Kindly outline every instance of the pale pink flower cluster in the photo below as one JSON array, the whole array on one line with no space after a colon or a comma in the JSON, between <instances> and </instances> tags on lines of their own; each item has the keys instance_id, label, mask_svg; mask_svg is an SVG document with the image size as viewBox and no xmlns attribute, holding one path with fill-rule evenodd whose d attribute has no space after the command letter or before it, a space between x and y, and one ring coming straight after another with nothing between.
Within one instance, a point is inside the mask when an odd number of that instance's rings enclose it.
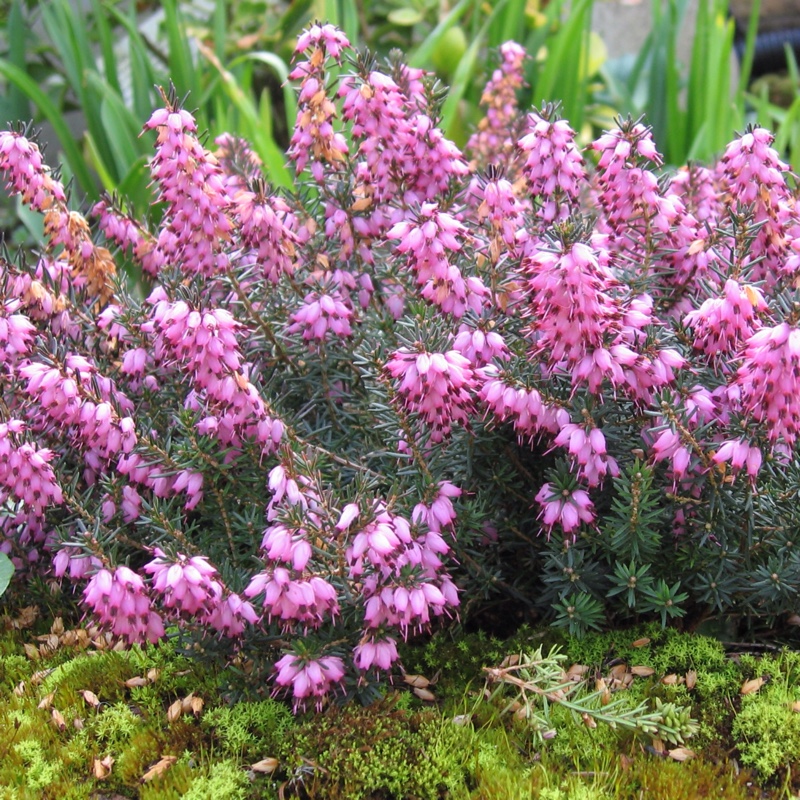
<instances>
[{"instance_id":1,"label":"pale pink flower cluster","mask_svg":"<svg viewBox=\"0 0 800 800\"><path fill-rule=\"evenodd\" d=\"M575 540L582 525L593 525L595 520L594 506L589 495L585 490L577 488L561 490L553 484L548 482L543 485L534 499L539 505L539 518L542 522L548 539L558 528L563 534L565 539L570 537Z\"/></svg>"},{"instance_id":2,"label":"pale pink flower cluster","mask_svg":"<svg viewBox=\"0 0 800 800\"><path fill-rule=\"evenodd\" d=\"M722 296L706 299L698 309L691 312L684 317L683 323L694 332L694 347L712 357L718 356L724 359L732 357L739 353L745 341L762 326L756 314L767 310L767 304L760 289L752 285L742 285L736 280L730 278L725 281Z\"/></svg>"},{"instance_id":3,"label":"pale pink flower cluster","mask_svg":"<svg viewBox=\"0 0 800 800\"><path fill-rule=\"evenodd\" d=\"M99 219L99 226L106 238L114 242L124 250L130 250L135 260L139 263L146 274L155 277L164 263L164 255L156 247L156 240L140 223L120 210L112 198L105 196L92 207L91 215Z\"/></svg>"},{"instance_id":4,"label":"pale pink flower cluster","mask_svg":"<svg viewBox=\"0 0 800 800\"><path fill-rule=\"evenodd\" d=\"M474 406L473 393L477 387L476 377L469 360L453 349L444 353L429 353L420 347L416 352L403 347L394 352L385 366L385 370L395 381L397 395L403 407L420 418L430 432L431 442L440 442L450 435L453 424L467 425Z\"/></svg>"},{"instance_id":5,"label":"pale pink flower cluster","mask_svg":"<svg viewBox=\"0 0 800 800\"><path fill-rule=\"evenodd\" d=\"M325 341L329 336L329 331L335 337L344 339L352 335L351 323L355 317L352 309L346 304L340 290L333 288L328 290L311 292L304 297L302 306L291 314L291 324L287 329L287 333L302 333L302 338L309 343Z\"/></svg>"},{"instance_id":6,"label":"pale pink flower cluster","mask_svg":"<svg viewBox=\"0 0 800 800\"><path fill-rule=\"evenodd\" d=\"M343 135L334 128L333 122L336 116L336 107L327 94L327 81L326 68L329 57L340 63L344 52L350 50L350 45L345 35L334 26L314 24L299 36L293 57L307 56L306 60L300 59L289 76L291 80L300 80L297 115L288 153L289 158L294 161L298 173L302 172L310 162L312 175L317 182L323 182L326 168L336 171L342 168L350 150Z\"/></svg>"},{"instance_id":7,"label":"pale pink flower cluster","mask_svg":"<svg viewBox=\"0 0 800 800\"><path fill-rule=\"evenodd\" d=\"M453 343L453 349L468 359L475 369L486 366L495 360L506 361L510 359L510 354L503 338L499 333L493 330L484 330L482 326L472 329L462 323Z\"/></svg>"},{"instance_id":8,"label":"pale pink flower cluster","mask_svg":"<svg viewBox=\"0 0 800 800\"><path fill-rule=\"evenodd\" d=\"M26 391L38 404L46 416L59 427L72 430L82 445L87 468L92 471L99 471L108 460L116 456L131 453L138 441L134 421L130 415L134 406L116 387L112 381L99 374L97 367L80 354L67 354L62 367L52 366L39 362L30 362L19 368L19 375L27 381Z\"/></svg>"},{"instance_id":9,"label":"pale pink flower cluster","mask_svg":"<svg viewBox=\"0 0 800 800\"><path fill-rule=\"evenodd\" d=\"M57 204L62 204L67 201L62 184L51 176L49 169L44 165L38 145L22 134L3 130L0 134L0 168L6 175L6 189L12 194L19 194L25 204L38 211L45 212Z\"/></svg>"},{"instance_id":10,"label":"pale pink flower cluster","mask_svg":"<svg viewBox=\"0 0 800 800\"><path fill-rule=\"evenodd\" d=\"M421 294L425 299L457 318L461 318L468 309L480 314L487 291L479 277L472 276L465 279L459 268L451 262L451 253L456 253L462 249L466 231L463 225L450 214L440 210L436 204L426 203L421 206L415 220L404 220L394 225L386 234L387 238L400 240L395 250L406 256L407 267L414 273L417 284L422 287Z\"/></svg>"},{"instance_id":11,"label":"pale pink flower cluster","mask_svg":"<svg viewBox=\"0 0 800 800\"><path fill-rule=\"evenodd\" d=\"M747 340L736 381L741 394L742 409L756 420L766 424L768 439L773 445L781 441L790 448L794 446L800 432L800 329L784 322L772 327L765 327L755 333Z\"/></svg>"},{"instance_id":12,"label":"pale pink flower cluster","mask_svg":"<svg viewBox=\"0 0 800 800\"><path fill-rule=\"evenodd\" d=\"M275 194L270 196L263 182L257 181L249 188L245 186L238 189L233 195L230 212L237 225L237 231L246 250L242 258L248 264L254 261L263 275L272 283L277 283L282 275L292 276L294 270L298 238L293 229L295 221L287 203Z\"/></svg>"},{"instance_id":13,"label":"pale pink flower cluster","mask_svg":"<svg viewBox=\"0 0 800 800\"><path fill-rule=\"evenodd\" d=\"M517 143L525 159L520 170L526 179L529 190L538 203L537 215L546 223L565 218L577 209L581 192L587 181L587 174L584 160L575 143L575 133L567 122L556 118L553 109L544 109L541 113L533 112L527 116L525 132Z\"/></svg>"},{"instance_id":14,"label":"pale pink flower cluster","mask_svg":"<svg viewBox=\"0 0 800 800\"><path fill-rule=\"evenodd\" d=\"M83 592L83 599L100 625L107 628L116 636L131 644L146 642L155 642L164 637L164 627L162 618L152 607L152 603L142 578L127 567L119 566L111 570L104 568L99 570L92 576Z\"/></svg>"},{"instance_id":15,"label":"pale pink flower cluster","mask_svg":"<svg viewBox=\"0 0 800 800\"><path fill-rule=\"evenodd\" d=\"M601 429L592 425L570 423L565 424L554 440L554 445L567 449L571 458L575 476L592 488L601 485L607 476L615 477L619 475L619 468L616 460L607 453L605 436Z\"/></svg>"},{"instance_id":16,"label":"pale pink flower cluster","mask_svg":"<svg viewBox=\"0 0 800 800\"><path fill-rule=\"evenodd\" d=\"M4 505L10 498L23 504L35 516L41 519L47 507L63 504L63 493L50 464L55 454L51 450L23 442L18 439L25 430L25 424L19 420L13 419L6 423L0 423L0 506Z\"/></svg>"},{"instance_id":17,"label":"pale pink flower cluster","mask_svg":"<svg viewBox=\"0 0 800 800\"><path fill-rule=\"evenodd\" d=\"M482 379L478 395L481 400L499 421L512 423L519 440L531 444L546 434L554 435L569 422L569 412L555 403L545 399L537 389L521 385L514 379L501 373L499 369L492 364L479 370L479 375Z\"/></svg>"},{"instance_id":18,"label":"pale pink flower cluster","mask_svg":"<svg viewBox=\"0 0 800 800\"><path fill-rule=\"evenodd\" d=\"M331 690L340 684L345 674L344 664L338 656L326 656L315 658L305 655L301 656L289 652L275 663L276 672L275 681L277 687L290 688L291 686L295 712L305 708L309 699L313 699L316 709L321 710L323 702Z\"/></svg>"},{"instance_id":19,"label":"pale pink flower cluster","mask_svg":"<svg viewBox=\"0 0 800 800\"><path fill-rule=\"evenodd\" d=\"M483 91L480 103L486 110L486 116L479 122L477 132L472 135L467 145L468 149L482 166L490 164L502 165L506 163L514 148L514 122L518 112L517 91L524 87L525 83L523 66L528 55L523 47L511 40L499 46L501 63L493 72Z\"/></svg>"},{"instance_id":20,"label":"pale pink flower cluster","mask_svg":"<svg viewBox=\"0 0 800 800\"><path fill-rule=\"evenodd\" d=\"M254 438L266 453L274 452L284 435L284 424L270 416L255 386L249 381L247 364L243 360L236 335L241 326L227 310L219 308L202 311L192 308L184 301L169 302L163 290L155 290L148 301L154 306L151 320L141 326L141 331L155 336L154 349L155 357L167 366L176 363L192 377L194 395L189 397L189 403L205 415L198 424L198 429L204 434L216 436L222 443L238 446L244 438Z\"/></svg>"},{"instance_id":21,"label":"pale pink flower cluster","mask_svg":"<svg viewBox=\"0 0 800 800\"><path fill-rule=\"evenodd\" d=\"M31 344L37 330L25 314L17 313L20 309L22 303L17 299L9 299L0 305L0 366L12 365L29 352Z\"/></svg>"},{"instance_id":22,"label":"pale pink flower cluster","mask_svg":"<svg viewBox=\"0 0 800 800\"><path fill-rule=\"evenodd\" d=\"M150 165L153 178L159 189L159 197L166 205L165 222L158 237L155 258L161 263L177 264L185 272L212 276L227 269L229 258L223 245L229 238L233 226L228 214L231 200L227 192L222 171L213 155L202 146L198 138L195 120L189 112L170 102L167 106L154 112L143 128L157 131L156 153Z\"/></svg>"}]
</instances>

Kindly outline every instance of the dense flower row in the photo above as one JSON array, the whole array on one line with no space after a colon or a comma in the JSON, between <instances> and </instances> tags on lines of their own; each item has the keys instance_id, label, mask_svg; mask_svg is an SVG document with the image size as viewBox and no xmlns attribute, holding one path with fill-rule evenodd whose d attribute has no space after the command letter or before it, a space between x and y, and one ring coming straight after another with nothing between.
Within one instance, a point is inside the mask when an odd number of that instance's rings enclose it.
<instances>
[{"instance_id":1,"label":"dense flower row","mask_svg":"<svg viewBox=\"0 0 800 800\"><path fill-rule=\"evenodd\" d=\"M23 565L36 562L81 585L83 601L98 621L127 642L156 641L173 624L226 637L240 648L254 635L271 650L276 690L289 689L297 707L321 703L334 690L362 691L397 664L397 641L426 630L461 606L454 548L472 579L492 573L504 532L551 547L563 586L549 598L575 614L574 593L597 594L612 578L591 585L576 571L580 550L602 559L603 518L623 481L658 475L665 521L653 549L695 548L696 563L728 573L723 494L749 508L766 494L764 481L789 472L800 432L800 215L769 132L755 127L733 141L714 167L689 167L667 176L647 126L629 119L581 150L571 127L550 108L523 114L517 106L526 53L508 42L484 95L487 116L463 153L439 130L431 77L397 62L386 70L359 54L353 72L335 80L352 49L340 30L315 24L299 38L292 79L299 83L298 117L288 154L304 190L292 197L272 193L248 144L224 134L214 154L203 145L192 116L169 92L144 127L156 137L151 172L164 217L154 230L107 197L92 210L105 237L142 272L143 303L115 286L111 252L94 244L88 226L25 133L0 132L0 163L9 191L46 216L49 250L30 268L4 263L0 291L0 545ZM763 569L776 586L800 570L794 551L763 534ZM754 581L752 598L739 586L724 603L786 610ZM648 550L638 543L614 546L635 568ZM503 470L519 464L510 489ZM642 489L630 499L636 517Z\"/></svg>"}]
</instances>

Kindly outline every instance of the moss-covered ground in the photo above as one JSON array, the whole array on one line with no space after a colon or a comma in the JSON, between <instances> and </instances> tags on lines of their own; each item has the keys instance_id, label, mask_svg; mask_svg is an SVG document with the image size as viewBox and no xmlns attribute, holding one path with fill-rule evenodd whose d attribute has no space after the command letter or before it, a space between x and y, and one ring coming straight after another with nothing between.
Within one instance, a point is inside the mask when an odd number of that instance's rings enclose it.
<instances>
[{"instance_id":1,"label":"moss-covered ground","mask_svg":"<svg viewBox=\"0 0 800 800\"><path fill-rule=\"evenodd\" d=\"M732 652L715 639L651 626L571 640L550 631L521 630L505 642L483 634L439 633L429 643L404 647L403 661L410 683L400 676L382 700L367 708L353 703L295 717L287 704L269 697L263 685L248 678L246 663L218 669L178 653L172 644L123 650L98 632L18 610L0 621L0 800L109 800L170 798L248 800L258 798L323 798L333 800L509 800L533 798L544 800L692 800L696 798L795 798L800 787L800 652ZM621 709L667 701L691 710L698 732L679 745L583 718L549 699L551 729L542 738L518 705L486 685L486 670L540 648L546 653L559 646L566 666L593 690L602 685Z\"/></svg>"}]
</instances>

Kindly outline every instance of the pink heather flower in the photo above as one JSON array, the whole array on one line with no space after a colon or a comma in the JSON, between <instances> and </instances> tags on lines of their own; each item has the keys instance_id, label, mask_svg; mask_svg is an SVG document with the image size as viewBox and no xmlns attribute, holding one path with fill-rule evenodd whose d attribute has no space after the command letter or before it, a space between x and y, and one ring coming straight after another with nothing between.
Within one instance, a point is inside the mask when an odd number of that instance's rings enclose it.
<instances>
[{"instance_id":1,"label":"pink heather flower","mask_svg":"<svg viewBox=\"0 0 800 800\"><path fill-rule=\"evenodd\" d=\"M426 203L421 206L415 221L404 220L394 225L385 235L390 239L398 239L397 252L406 255L407 266L414 273L417 284L423 288L421 293L424 298L457 318L461 318L468 309L480 313L487 290L478 277L470 277L465 280L458 267L450 263L450 253L455 253L462 249L462 242L466 232L464 226L448 213L439 211L436 204Z\"/></svg>"},{"instance_id":2,"label":"pink heather flower","mask_svg":"<svg viewBox=\"0 0 800 800\"><path fill-rule=\"evenodd\" d=\"M35 327L25 315L16 312L22 304L17 300L9 300L0 305L0 366L9 362L13 363L30 351L30 347L36 333Z\"/></svg>"},{"instance_id":3,"label":"pink heather flower","mask_svg":"<svg viewBox=\"0 0 800 800\"><path fill-rule=\"evenodd\" d=\"M112 198L105 196L94 205L91 211L91 215L98 218L100 227L107 240L114 242L125 251L130 251L135 259L146 273L153 277L157 276L164 261L164 256L156 251L156 240L149 232L144 229L138 221L118 208Z\"/></svg>"},{"instance_id":4,"label":"pink heather flower","mask_svg":"<svg viewBox=\"0 0 800 800\"><path fill-rule=\"evenodd\" d=\"M444 528L452 528L457 516L451 499L459 497L463 491L448 481L442 481L439 485L438 493L430 505L420 503L415 506L412 515L413 522L417 524L424 523L430 531L439 532Z\"/></svg>"},{"instance_id":5,"label":"pink heather flower","mask_svg":"<svg viewBox=\"0 0 800 800\"><path fill-rule=\"evenodd\" d=\"M84 591L84 602L89 606L100 625L108 629L115 635L131 644L157 641L164 636L163 621L153 609L142 578L127 567L119 566L112 572L107 569L102 569L93 575Z\"/></svg>"},{"instance_id":6,"label":"pink heather flower","mask_svg":"<svg viewBox=\"0 0 800 800\"><path fill-rule=\"evenodd\" d=\"M158 262L179 264L185 272L211 276L228 268L228 258L222 245L229 240L232 223L228 215L231 202L226 190L223 173L213 155L199 143L195 121L190 113L170 103L167 107L156 110L145 125L145 130L157 130L156 152L150 164L154 182L159 186L160 199L166 203L165 222L156 244Z\"/></svg>"},{"instance_id":7,"label":"pink heather flower","mask_svg":"<svg viewBox=\"0 0 800 800\"><path fill-rule=\"evenodd\" d=\"M253 625L258 622L258 615L250 603L241 599L240 595L233 593L226 593L222 599L217 601L210 613L205 617L204 622L226 637L231 638L237 638L242 634L245 628L245 623Z\"/></svg>"},{"instance_id":8,"label":"pink heather flower","mask_svg":"<svg viewBox=\"0 0 800 800\"><path fill-rule=\"evenodd\" d=\"M0 168L6 175L6 187L10 194L20 194L24 203L37 211L45 212L58 205L66 203L66 197L62 184L51 177L49 169L44 165L38 145L21 134L3 130L0 134Z\"/></svg>"},{"instance_id":9,"label":"pink heather flower","mask_svg":"<svg viewBox=\"0 0 800 800\"><path fill-rule=\"evenodd\" d=\"M263 594L262 606L268 615L269 620L278 619L286 630L292 629L296 623L300 623L304 629L317 628L322 624L326 616L335 617L339 610L338 601L334 587L322 578L313 576L306 580L293 579L289 570L283 567L274 567L260 573L253 578L244 593L249 599Z\"/></svg>"},{"instance_id":10,"label":"pink heather flower","mask_svg":"<svg viewBox=\"0 0 800 800\"><path fill-rule=\"evenodd\" d=\"M349 503L342 510L340 517L335 526L336 531L346 531L350 526L360 515L360 509L357 503Z\"/></svg>"},{"instance_id":11,"label":"pink heather flower","mask_svg":"<svg viewBox=\"0 0 800 800\"><path fill-rule=\"evenodd\" d=\"M683 443L681 435L668 426L658 434L653 441L651 446L654 462L669 460L675 481L682 479L687 475L691 461L691 449Z\"/></svg>"},{"instance_id":12,"label":"pink heather flower","mask_svg":"<svg viewBox=\"0 0 800 800\"><path fill-rule=\"evenodd\" d=\"M511 358L509 351L502 336L493 330L485 331L480 327L473 330L463 323L453 343L453 349L468 359L475 369L485 366L495 360L507 361Z\"/></svg>"},{"instance_id":13,"label":"pink heather flower","mask_svg":"<svg viewBox=\"0 0 800 800\"><path fill-rule=\"evenodd\" d=\"M250 250L244 257L246 263L255 262L266 279L277 284L282 275L292 276L294 270L298 237L292 229L294 221L288 205L277 195L270 196L264 183L258 180L251 189L242 188L233 195L231 213L238 224L237 228L243 244Z\"/></svg>"},{"instance_id":14,"label":"pink heather flower","mask_svg":"<svg viewBox=\"0 0 800 800\"><path fill-rule=\"evenodd\" d=\"M36 517L43 518L46 507L63 504L63 493L50 464L55 454L50 450L26 443L17 443L17 437L24 429L24 423L18 420L12 420L7 423L0 423L0 505L4 505L9 498L24 504L25 509Z\"/></svg>"},{"instance_id":15,"label":"pink heather flower","mask_svg":"<svg viewBox=\"0 0 800 800\"><path fill-rule=\"evenodd\" d=\"M364 569L363 559L365 555L371 565L379 567L390 566L395 558L412 544L411 530L407 520L401 516L392 514L379 504L374 519L361 529L352 539L352 543L346 552L346 557L351 567L351 576L356 577L360 576Z\"/></svg>"},{"instance_id":16,"label":"pink heather flower","mask_svg":"<svg viewBox=\"0 0 800 800\"><path fill-rule=\"evenodd\" d=\"M526 333L532 341L532 353L543 357L549 370L563 369L570 374L574 386L586 382L590 392L597 393L606 377L616 386L623 381L621 353L608 345L621 333L622 307L616 296L620 286L608 268L602 264L596 252L588 245L579 242L556 252L540 250L525 261L523 266L527 277L526 295L529 302L524 315L530 319Z\"/></svg>"},{"instance_id":17,"label":"pink heather flower","mask_svg":"<svg viewBox=\"0 0 800 800\"><path fill-rule=\"evenodd\" d=\"M577 207L582 189L587 180L586 164L575 143L575 133L566 121L557 119L552 109L544 109L541 113L533 112L527 116L525 134L519 139L518 146L525 159L521 170L526 179L530 193L535 197L539 205L538 215L546 223L565 218Z\"/></svg>"},{"instance_id":18,"label":"pink heather flower","mask_svg":"<svg viewBox=\"0 0 800 800\"><path fill-rule=\"evenodd\" d=\"M705 300L699 309L691 312L684 317L684 325L694 329L694 347L710 356L732 357L739 353L744 342L762 326L756 314L767 310L767 304L760 290L752 285L741 286L736 280L727 279L724 286L723 296Z\"/></svg>"},{"instance_id":19,"label":"pink heather flower","mask_svg":"<svg viewBox=\"0 0 800 800\"><path fill-rule=\"evenodd\" d=\"M160 597L164 607L188 618L193 618L202 612L206 615L210 614L220 601L223 589L221 583L217 580L218 574L216 569L208 563L205 557L199 556L187 557L179 553L173 558L168 556L158 548L153 551L156 558L144 566L144 571L152 575L152 588Z\"/></svg>"},{"instance_id":20,"label":"pink heather flower","mask_svg":"<svg viewBox=\"0 0 800 800\"><path fill-rule=\"evenodd\" d=\"M353 652L354 662L358 669L365 671L375 668L388 672L398 657L396 640L389 636L378 638L367 632Z\"/></svg>"},{"instance_id":21,"label":"pink heather flower","mask_svg":"<svg viewBox=\"0 0 800 800\"><path fill-rule=\"evenodd\" d=\"M291 565L295 571L302 572L305 568L312 555L312 550L307 538L307 532L302 528L290 528L281 523L275 523L264 531L261 547L271 561L280 561Z\"/></svg>"},{"instance_id":22,"label":"pink heather flower","mask_svg":"<svg viewBox=\"0 0 800 800\"><path fill-rule=\"evenodd\" d=\"M331 656L316 658L288 653L275 663L276 672L275 681L278 687L285 688L291 687L294 701L293 705L295 713L300 709L305 709L308 699L313 697L316 709L320 712L324 700L332 689L337 688L341 683L345 673L344 664L339 657Z\"/></svg>"},{"instance_id":23,"label":"pink heather flower","mask_svg":"<svg viewBox=\"0 0 800 800\"><path fill-rule=\"evenodd\" d=\"M76 581L82 579L102 568L102 562L96 557L73 547L61 547L53 558L53 571L56 577L62 578L67 572L71 581Z\"/></svg>"},{"instance_id":24,"label":"pink heather flower","mask_svg":"<svg viewBox=\"0 0 800 800\"><path fill-rule=\"evenodd\" d=\"M737 371L736 383L741 393L742 409L757 421L766 423L768 440L774 447L782 439L787 447L794 447L800 428L800 330L785 322L772 327L765 327L753 334L746 342L741 365Z\"/></svg>"},{"instance_id":25,"label":"pink heather flower","mask_svg":"<svg viewBox=\"0 0 800 800\"><path fill-rule=\"evenodd\" d=\"M511 421L520 442L526 441L532 443L544 434L556 434L570 420L568 411L545 400L537 389L520 386L511 378L502 375L496 367L490 365L481 369L478 374L483 380L478 393L480 399L501 422Z\"/></svg>"},{"instance_id":26,"label":"pink heather flower","mask_svg":"<svg viewBox=\"0 0 800 800\"><path fill-rule=\"evenodd\" d=\"M466 146L482 166L489 164L503 165L507 163L513 151L514 144L513 133L515 119L518 113L517 91L525 85L523 66L527 55L523 47L510 40L499 47L501 63L494 71L483 92L480 103L486 110L486 116L479 122L477 132L473 134Z\"/></svg>"},{"instance_id":27,"label":"pink heather flower","mask_svg":"<svg viewBox=\"0 0 800 800\"><path fill-rule=\"evenodd\" d=\"M554 445L566 448L572 459L573 471L577 478L587 483L589 487L593 488L601 485L608 474L614 477L619 475L619 468L615 459L607 454L605 436L600 428L569 423L564 425L554 441Z\"/></svg>"},{"instance_id":28,"label":"pink heather flower","mask_svg":"<svg viewBox=\"0 0 800 800\"><path fill-rule=\"evenodd\" d=\"M336 337L343 339L352 335L351 321L354 317L353 311L345 304L344 299L337 289L330 291L320 292L314 291L305 296L302 307L293 313L290 318L293 323L287 328L288 333L302 333L303 339L308 342L319 341L324 341L328 336L329 331Z\"/></svg>"},{"instance_id":29,"label":"pink heather flower","mask_svg":"<svg viewBox=\"0 0 800 800\"><path fill-rule=\"evenodd\" d=\"M731 473L735 476L745 466L751 481L755 481L762 463L762 454L759 448L751 445L750 441L743 439L731 439L723 442L712 456L712 460L717 464L730 463Z\"/></svg>"},{"instance_id":30,"label":"pink heather flower","mask_svg":"<svg viewBox=\"0 0 800 800\"><path fill-rule=\"evenodd\" d=\"M385 366L386 372L395 379L398 398L405 409L420 416L431 431L431 442L441 442L450 434L453 424L467 425L474 406L472 394L477 385L474 372L468 360L454 350L443 353L429 353L423 350L412 352L404 347L394 352Z\"/></svg>"},{"instance_id":31,"label":"pink heather flower","mask_svg":"<svg viewBox=\"0 0 800 800\"><path fill-rule=\"evenodd\" d=\"M751 204L758 200L763 188L778 201L788 199L788 189L783 173L789 171L789 166L781 161L777 152L771 146L774 140L773 134L764 128L757 127L748 131L728 145L717 166L717 171L725 182L728 191L743 205Z\"/></svg>"},{"instance_id":32,"label":"pink heather flower","mask_svg":"<svg viewBox=\"0 0 800 800\"><path fill-rule=\"evenodd\" d=\"M595 520L594 506L587 492L581 489L566 490L560 491L550 483L545 483L534 498L540 507L539 516L544 526L548 539L558 525L565 537L571 536L574 541L577 537L577 532L582 524L592 525Z\"/></svg>"}]
</instances>

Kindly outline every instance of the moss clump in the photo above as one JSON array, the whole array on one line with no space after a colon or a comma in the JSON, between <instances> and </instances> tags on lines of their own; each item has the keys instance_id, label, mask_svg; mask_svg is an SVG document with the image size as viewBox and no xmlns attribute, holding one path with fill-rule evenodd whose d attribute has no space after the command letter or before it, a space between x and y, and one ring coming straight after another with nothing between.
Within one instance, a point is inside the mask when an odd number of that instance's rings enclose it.
<instances>
[{"instance_id":1,"label":"moss clump","mask_svg":"<svg viewBox=\"0 0 800 800\"><path fill-rule=\"evenodd\" d=\"M208 711L204 716L202 722L203 727L211 732L221 746L225 754L239 757L249 763L277 753L287 730L295 724L293 717L286 706L271 699L267 699L258 702L242 703L229 707L221 707Z\"/></svg>"},{"instance_id":2,"label":"moss clump","mask_svg":"<svg viewBox=\"0 0 800 800\"><path fill-rule=\"evenodd\" d=\"M213 763L209 768L207 775L197 777L192 782L188 790L183 796L182 800L246 800L249 789L249 782L245 772L232 760L224 760Z\"/></svg>"},{"instance_id":3,"label":"moss clump","mask_svg":"<svg viewBox=\"0 0 800 800\"><path fill-rule=\"evenodd\" d=\"M309 797L324 797L328 800L361 800L365 798L436 800L443 796L464 797L467 763L471 759L474 734L471 728L458 726L432 712L410 713L384 707L367 709L351 707L332 709L289 730L281 745L280 757L294 784L302 787Z\"/></svg>"},{"instance_id":4,"label":"moss clump","mask_svg":"<svg viewBox=\"0 0 800 800\"><path fill-rule=\"evenodd\" d=\"M776 681L764 687L759 693L742 697L741 707L733 722L732 735L740 754L740 763L755 770L762 779L772 778L781 768L791 768L800 762L800 715L792 710L792 703L798 699L798 688L789 690L784 682Z\"/></svg>"}]
</instances>

